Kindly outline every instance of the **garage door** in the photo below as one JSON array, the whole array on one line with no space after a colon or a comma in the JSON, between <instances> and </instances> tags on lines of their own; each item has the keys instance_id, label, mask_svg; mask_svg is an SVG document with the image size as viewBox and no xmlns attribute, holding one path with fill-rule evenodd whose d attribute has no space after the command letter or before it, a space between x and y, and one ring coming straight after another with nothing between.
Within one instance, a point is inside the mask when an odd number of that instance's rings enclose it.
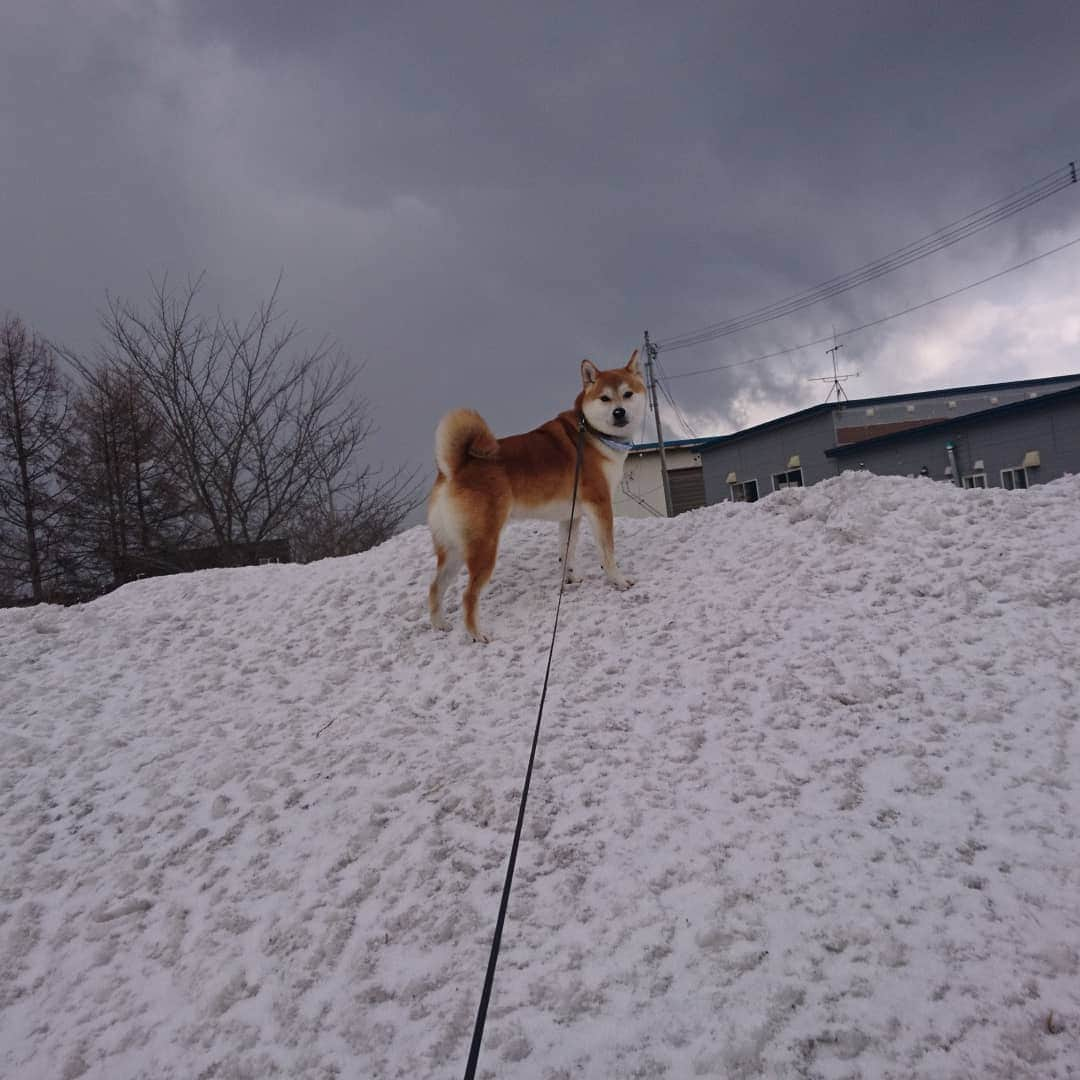
<instances>
[{"instance_id":1,"label":"garage door","mask_svg":"<svg viewBox=\"0 0 1080 1080\"><path fill-rule=\"evenodd\" d=\"M672 498L673 514L677 515L691 509L705 506L705 492L702 466L698 466L668 472Z\"/></svg>"}]
</instances>

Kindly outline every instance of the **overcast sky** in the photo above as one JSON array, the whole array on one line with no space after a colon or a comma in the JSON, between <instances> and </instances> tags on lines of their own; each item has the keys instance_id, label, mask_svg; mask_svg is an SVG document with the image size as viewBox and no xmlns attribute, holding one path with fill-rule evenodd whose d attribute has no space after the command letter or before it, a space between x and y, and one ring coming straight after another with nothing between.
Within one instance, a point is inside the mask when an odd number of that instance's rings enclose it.
<instances>
[{"instance_id":1,"label":"overcast sky","mask_svg":"<svg viewBox=\"0 0 1080 1080\"><path fill-rule=\"evenodd\" d=\"M1080 158L1080 18L1075 3L648 3L517 4L135 0L6 0L0 20L0 307L75 350L92 353L107 292L142 303L152 274L177 280L206 271L205 307L246 317L283 270L282 304L317 339L329 334L359 363L381 427L370 448L373 461L429 466L433 425L449 406L476 406L500 435L533 427L573 402L583 356L605 367L625 362L646 327L659 342L778 300L881 256ZM1080 244L958 297L839 340L851 397L1080 371ZM1080 184L964 242L807 311L697 348L660 353L669 375L732 363L889 315L1080 237ZM823 400L829 363L824 344L669 385L696 431L717 434ZM668 435L686 435L672 415Z\"/></svg>"}]
</instances>

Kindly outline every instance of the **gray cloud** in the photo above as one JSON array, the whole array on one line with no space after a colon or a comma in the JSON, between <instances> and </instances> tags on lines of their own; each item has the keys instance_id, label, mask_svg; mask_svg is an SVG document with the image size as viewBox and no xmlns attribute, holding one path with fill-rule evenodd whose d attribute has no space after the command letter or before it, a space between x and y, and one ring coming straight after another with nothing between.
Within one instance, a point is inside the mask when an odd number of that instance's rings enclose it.
<instances>
[{"instance_id":1,"label":"gray cloud","mask_svg":"<svg viewBox=\"0 0 1080 1080\"><path fill-rule=\"evenodd\" d=\"M501 432L541 422L573 396L580 356L622 363L646 326L660 339L760 306L877 257L1077 157L1076 23L1070 5L1042 3L1006 11L980 3L883 5L813 4L540 5L520 11L503 4L188 3L71 5L22 0L7 17L0 53L4 191L0 307L17 311L44 332L89 352L105 290L143 297L148 273L207 274L207 303L244 313L285 270L284 303L315 337L328 332L366 366L365 385L381 416L377 455L391 464L428 461L432 426L447 406L477 405ZM1067 302L1079 283L1075 249L976 293L852 338L842 357L863 372L854 393L891 392L923 379L952 383L1080 368ZM758 355L884 315L1003 267L1080 232L1080 190L1066 192L963 245L800 315L664 358L671 374ZM670 384L686 412L701 426L721 430L816 400L828 360L819 346L788 357Z\"/></svg>"}]
</instances>

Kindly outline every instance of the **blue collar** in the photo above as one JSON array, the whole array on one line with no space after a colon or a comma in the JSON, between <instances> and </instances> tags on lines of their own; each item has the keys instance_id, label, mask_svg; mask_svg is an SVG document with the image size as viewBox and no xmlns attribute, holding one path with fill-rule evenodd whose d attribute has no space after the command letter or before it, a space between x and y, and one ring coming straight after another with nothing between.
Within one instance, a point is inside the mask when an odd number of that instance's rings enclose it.
<instances>
[{"instance_id":1,"label":"blue collar","mask_svg":"<svg viewBox=\"0 0 1080 1080\"><path fill-rule=\"evenodd\" d=\"M634 444L632 440L626 439L620 439L600 432L590 425L587 425L587 429L592 436L610 448L619 452L626 453L633 449Z\"/></svg>"}]
</instances>

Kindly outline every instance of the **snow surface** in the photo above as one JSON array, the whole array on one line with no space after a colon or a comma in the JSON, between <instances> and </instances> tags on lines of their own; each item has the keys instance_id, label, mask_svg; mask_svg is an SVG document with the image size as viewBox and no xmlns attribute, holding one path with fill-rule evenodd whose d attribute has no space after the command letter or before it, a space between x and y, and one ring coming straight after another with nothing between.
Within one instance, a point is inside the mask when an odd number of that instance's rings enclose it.
<instances>
[{"instance_id":1,"label":"snow surface","mask_svg":"<svg viewBox=\"0 0 1080 1080\"><path fill-rule=\"evenodd\" d=\"M486 1077L1059 1078L1080 1076L1080 476L1019 492L963 491L930 481L851 474L808 488L662 520L618 522L620 561L639 583L626 594L610 589L597 566L565 599L537 766L479 1071ZM0 1073L9 1078L382 1078L462 1076L537 707L558 580L555 524L511 526L484 609L491 646L467 643L455 598L450 635L428 628L424 595L434 565L426 530L417 528L367 554L310 565L218 571L138 582L85 607L0 611Z\"/></svg>"}]
</instances>

